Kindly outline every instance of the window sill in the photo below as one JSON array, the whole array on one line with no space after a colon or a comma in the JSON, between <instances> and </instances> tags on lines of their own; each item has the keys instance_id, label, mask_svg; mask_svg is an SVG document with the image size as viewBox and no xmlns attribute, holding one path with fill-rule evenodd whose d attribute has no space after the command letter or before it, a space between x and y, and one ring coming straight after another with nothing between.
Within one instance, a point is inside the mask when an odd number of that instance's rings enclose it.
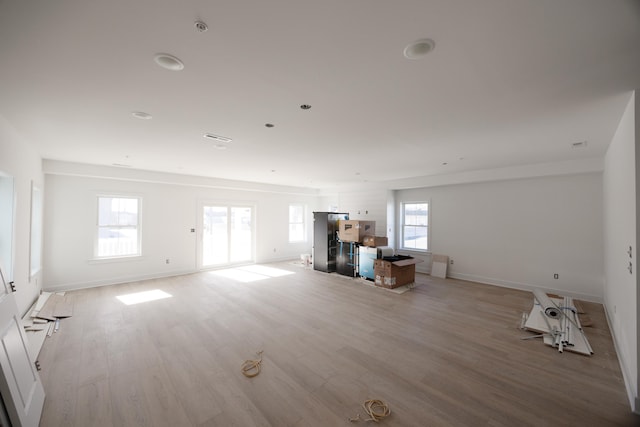
<instances>
[{"instance_id":1,"label":"window sill","mask_svg":"<svg viewBox=\"0 0 640 427\"><path fill-rule=\"evenodd\" d=\"M88 264L99 264L116 263L127 262L142 261L144 257L140 255L133 255L129 256L110 257L98 258L93 258L88 260Z\"/></svg>"},{"instance_id":2,"label":"window sill","mask_svg":"<svg viewBox=\"0 0 640 427\"><path fill-rule=\"evenodd\" d=\"M398 252L406 252L419 254L424 255L431 255L431 251L427 250L413 249L401 248L396 251Z\"/></svg>"}]
</instances>

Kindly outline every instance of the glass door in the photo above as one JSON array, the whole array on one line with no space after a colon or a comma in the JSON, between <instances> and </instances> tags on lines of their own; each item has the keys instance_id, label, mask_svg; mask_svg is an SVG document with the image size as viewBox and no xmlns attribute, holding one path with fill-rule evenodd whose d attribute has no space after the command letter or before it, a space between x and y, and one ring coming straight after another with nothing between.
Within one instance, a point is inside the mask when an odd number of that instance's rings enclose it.
<instances>
[{"instance_id":1,"label":"glass door","mask_svg":"<svg viewBox=\"0 0 640 427\"><path fill-rule=\"evenodd\" d=\"M253 208L249 206L232 206L204 204L201 209L202 214L200 262L200 268L204 268L249 262L253 262Z\"/></svg>"}]
</instances>

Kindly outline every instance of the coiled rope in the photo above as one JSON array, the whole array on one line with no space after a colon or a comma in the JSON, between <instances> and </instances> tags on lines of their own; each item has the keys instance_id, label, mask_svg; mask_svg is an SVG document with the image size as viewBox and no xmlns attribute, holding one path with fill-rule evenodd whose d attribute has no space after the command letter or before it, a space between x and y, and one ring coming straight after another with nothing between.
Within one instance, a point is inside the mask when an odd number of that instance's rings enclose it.
<instances>
[{"instance_id":1,"label":"coiled rope","mask_svg":"<svg viewBox=\"0 0 640 427\"><path fill-rule=\"evenodd\" d=\"M391 412L387 404L381 400L375 399L370 399L363 402L363 407L366 414L371 417L363 421L372 421L377 422L389 416ZM354 418L349 418L349 422L356 422L361 420L359 412Z\"/></svg>"},{"instance_id":2,"label":"coiled rope","mask_svg":"<svg viewBox=\"0 0 640 427\"><path fill-rule=\"evenodd\" d=\"M370 418L367 421L371 420L377 422L382 419L390 415L391 412L387 404L380 400L374 399L364 401L363 406L365 411Z\"/></svg>"},{"instance_id":3,"label":"coiled rope","mask_svg":"<svg viewBox=\"0 0 640 427\"><path fill-rule=\"evenodd\" d=\"M242 365L241 369L244 376L251 378L257 376L261 370L262 356L263 350L260 351L255 354L261 358L254 360L245 360Z\"/></svg>"}]
</instances>

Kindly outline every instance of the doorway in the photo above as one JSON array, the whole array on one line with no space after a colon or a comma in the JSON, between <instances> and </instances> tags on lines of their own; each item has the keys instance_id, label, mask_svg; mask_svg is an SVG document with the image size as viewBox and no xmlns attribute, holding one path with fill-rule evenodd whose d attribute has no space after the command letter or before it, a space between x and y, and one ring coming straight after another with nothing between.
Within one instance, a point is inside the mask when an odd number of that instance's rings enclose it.
<instances>
[{"instance_id":1,"label":"doorway","mask_svg":"<svg viewBox=\"0 0 640 427\"><path fill-rule=\"evenodd\" d=\"M203 203L200 210L200 225L201 235L199 241L199 268L203 269L245 263L250 263L254 261L254 228L253 224L254 210L253 206L237 206Z\"/></svg>"}]
</instances>

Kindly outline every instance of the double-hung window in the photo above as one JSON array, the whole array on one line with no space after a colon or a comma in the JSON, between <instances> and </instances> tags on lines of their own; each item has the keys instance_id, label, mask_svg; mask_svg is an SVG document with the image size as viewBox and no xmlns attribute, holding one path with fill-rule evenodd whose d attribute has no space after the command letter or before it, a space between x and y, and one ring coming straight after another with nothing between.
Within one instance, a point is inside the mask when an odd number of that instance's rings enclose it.
<instances>
[{"instance_id":1,"label":"double-hung window","mask_svg":"<svg viewBox=\"0 0 640 427\"><path fill-rule=\"evenodd\" d=\"M305 241L305 209L303 205L291 204L289 207L289 242L301 242Z\"/></svg>"},{"instance_id":2,"label":"double-hung window","mask_svg":"<svg viewBox=\"0 0 640 427\"><path fill-rule=\"evenodd\" d=\"M402 249L410 250L425 251L429 250L429 202L412 202L410 203L402 203L402 211L401 215L402 221Z\"/></svg>"},{"instance_id":3,"label":"double-hung window","mask_svg":"<svg viewBox=\"0 0 640 427\"><path fill-rule=\"evenodd\" d=\"M96 258L107 258L137 256L141 255L140 244L140 198L134 197L106 196L98 196L98 205Z\"/></svg>"}]
</instances>

